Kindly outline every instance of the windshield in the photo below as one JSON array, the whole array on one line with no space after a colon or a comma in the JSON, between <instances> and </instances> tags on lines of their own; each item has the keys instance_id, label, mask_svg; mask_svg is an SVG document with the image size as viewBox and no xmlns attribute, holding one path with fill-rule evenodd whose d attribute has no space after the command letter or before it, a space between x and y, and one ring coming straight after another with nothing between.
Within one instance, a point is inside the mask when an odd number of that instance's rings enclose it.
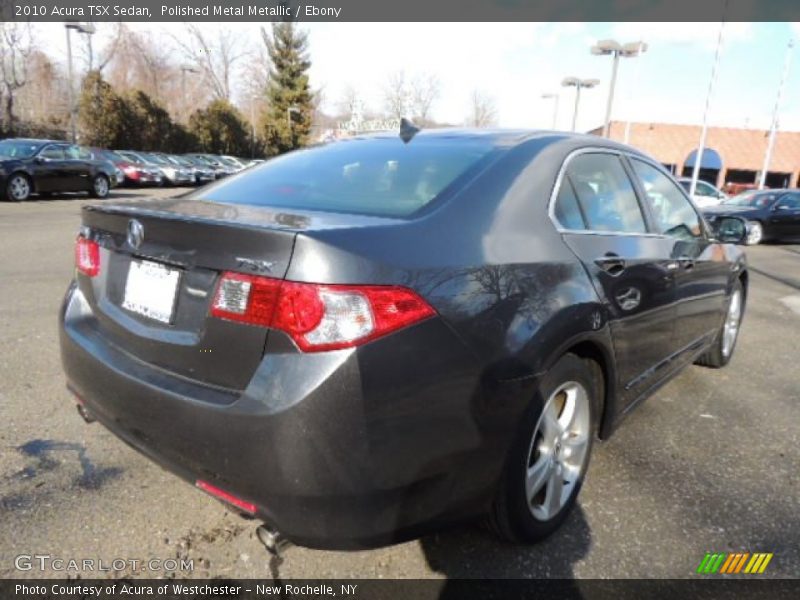
<instances>
[{"instance_id":1,"label":"windshield","mask_svg":"<svg viewBox=\"0 0 800 600\"><path fill-rule=\"evenodd\" d=\"M421 139L406 145L398 138L369 138L335 143L290 153L248 170L192 195L196 199L227 203L355 213L382 216L408 216L433 200L451 183L492 150L491 142L481 139Z\"/></svg>"},{"instance_id":2,"label":"windshield","mask_svg":"<svg viewBox=\"0 0 800 600\"><path fill-rule=\"evenodd\" d=\"M747 191L731 198L724 202L725 205L759 207L763 207L769 205L778 196L774 193L767 193L755 191Z\"/></svg>"},{"instance_id":3,"label":"windshield","mask_svg":"<svg viewBox=\"0 0 800 600\"><path fill-rule=\"evenodd\" d=\"M41 146L41 143L29 141L11 140L7 140L0 142L0 156L8 158L31 158Z\"/></svg>"}]
</instances>

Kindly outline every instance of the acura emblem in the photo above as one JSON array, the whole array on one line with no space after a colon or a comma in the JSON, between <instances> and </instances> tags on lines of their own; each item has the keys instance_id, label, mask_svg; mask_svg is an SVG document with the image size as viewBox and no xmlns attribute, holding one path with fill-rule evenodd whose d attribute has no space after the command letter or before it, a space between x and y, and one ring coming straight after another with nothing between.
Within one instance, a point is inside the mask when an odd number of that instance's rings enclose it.
<instances>
[{"instance_id":1,"label":"acura emblem","mask_svg":"<svg viewBox=\"0 0 800 600\"><path fill-rule=\"evenodd\" d=\"M135 249L138 249L144 240L144 229L142 224L137 219L133 219L129 221L127 229L127 241L130 246Z\"/></svg>"}]
</instances>

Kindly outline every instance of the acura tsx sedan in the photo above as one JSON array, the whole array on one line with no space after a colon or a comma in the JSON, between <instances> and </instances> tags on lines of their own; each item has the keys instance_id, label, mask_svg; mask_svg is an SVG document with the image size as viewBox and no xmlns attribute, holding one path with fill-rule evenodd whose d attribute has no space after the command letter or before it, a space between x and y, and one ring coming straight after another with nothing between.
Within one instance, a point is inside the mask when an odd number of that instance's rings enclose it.
<instances>
[{"instance_id":1,"label":"acura tsx sedan","mask_svg":"<svg viewBox=\"0 0 800 600\"><path fill-rule=\"evenodd\" d=\"M748 271L740 244L747 233L742 218L720 217L712 230L674 179L656 161L636 150L598 137L549 132L439 130L404 136L377 134L293 152L179 198L85 206L76 247L76 271L61 310L61 350L68 385L85 420L96 420L151 459L297 544L321 548L363 548L400 541L455 521L484 515L503 538L532 543L555 531L573 506L586 473L594 440L607 438L630 410L690 364L724 367L734 352L748 290Z\"/></svg>"}]
</instances>

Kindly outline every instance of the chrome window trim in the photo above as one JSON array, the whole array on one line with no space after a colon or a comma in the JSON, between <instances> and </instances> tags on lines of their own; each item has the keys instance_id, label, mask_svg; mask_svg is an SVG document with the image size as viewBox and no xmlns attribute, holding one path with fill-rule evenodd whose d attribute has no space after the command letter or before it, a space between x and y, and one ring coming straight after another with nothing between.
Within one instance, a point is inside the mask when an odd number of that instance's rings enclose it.
<instances>
[{"instance_id":1,"label":"chrome window trim","mask_svg":"<svg viewBox=\"0 0 800 600\"><path fill-rule=\"evenodd\" d=\"M557 231L562 234L596 235L607 236L634 236L648 238L669 238L670 236L653 232L641 232L607 231L587 229L576 230L563 227L555 216L555 203L560 190L567 167L574 157L584 154L608 154L616 156L621 159L623 155L630 158L632 154L623 150L598 146L592 146L577 149L569 153L560 166L556 181L548 202L548 216ZM638 203L640 202L633 180L631 184ZM647 228L647 219L643 211L642 217ZM621 164L624 171L626 166ZM626 170L625 175L630 178Z\"/></svg>"}]
</instances>

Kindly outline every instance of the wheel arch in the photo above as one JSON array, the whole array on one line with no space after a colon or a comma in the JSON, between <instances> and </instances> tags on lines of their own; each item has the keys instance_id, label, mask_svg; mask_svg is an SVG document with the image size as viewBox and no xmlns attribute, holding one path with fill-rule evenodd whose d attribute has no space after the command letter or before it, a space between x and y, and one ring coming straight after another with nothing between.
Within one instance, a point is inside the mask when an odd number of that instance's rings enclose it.
<instances>
[{"instance_id":1,"label":"wheel arch","mask_svg":"<svg viewBox=\"0 0 800 600\"><path fill-rule=\"evenodd\" d=\"M613 431L617 409L616 391L617 383L616 364L611 343L610 334L606 329L571 338L556 351L551 356L547 363L547 370L563 356L570 353L587 360L594 362L598 367L601 380L598 387L603 391L599 403L599 417L597 423L597 436L601 439L607 439ZM601 335L604 330L607 335Z\"/></svg>"}]
</instances>

